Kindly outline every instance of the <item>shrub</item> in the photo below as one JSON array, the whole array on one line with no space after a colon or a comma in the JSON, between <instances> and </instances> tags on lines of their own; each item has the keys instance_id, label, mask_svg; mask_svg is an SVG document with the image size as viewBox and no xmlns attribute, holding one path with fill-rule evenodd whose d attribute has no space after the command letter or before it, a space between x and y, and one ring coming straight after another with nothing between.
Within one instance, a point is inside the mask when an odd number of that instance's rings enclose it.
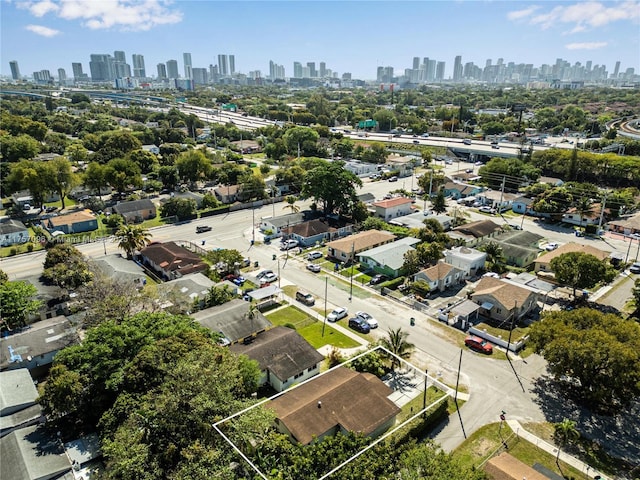
<instances>
[{"instance_id":1,"label":"shrub","mask_svg":"<svg viewBox=\"0 0 640 480\"><path fill-rule=\"evenodd\" d=\"M405 282L405 278L406 277L403 276L384 282L380 284L380 288L385 288L393 290L397 290L399 286L403 284Z\"/></svg>"}]
</instances>

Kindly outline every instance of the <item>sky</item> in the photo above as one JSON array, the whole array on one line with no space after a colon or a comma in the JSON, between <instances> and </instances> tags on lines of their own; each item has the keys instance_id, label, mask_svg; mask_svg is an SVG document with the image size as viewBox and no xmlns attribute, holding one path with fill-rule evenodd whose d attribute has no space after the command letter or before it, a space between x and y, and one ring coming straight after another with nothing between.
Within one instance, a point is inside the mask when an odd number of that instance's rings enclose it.
<instances>
[{"instance_id":1,"label":"sky","mask_svg":"<svg viewBox=\"0 0 640 480\"><path fill-rule=\"evenodd\" d=\"M455 55L462 55L462 63L471 62L483 68L487 59L503 58L505 63L554 64L558 57L570 62L604 64L612 74L616 60L621 62L621 73L631 66L640 72L640 0L605 1L571 0L561 2L544 0L492 1L485 0L399 1L264 1L78 0L0 0L0 74L10 75L9 62L17 59L22 76L47 68L57 78L57 68L65 68L68 77L72 77L71 62L82 62L85 73L89 73L89 55L124 50L129 64L133 53L144 55L147 75L157 75L156 64L175 58L183 74L183 52L191 52L193 68L217 64L217 54L235 54L236 71L243 73L259 69L265 77L269 72L269 61L284 65L286 76L293 76L293 62L326 62L326 67L340 73L351 72L354 78L375 79L377 66L393 66L398 74L411 67L413 57L426 57L446 62L445 78L451 77Z\"/></svg>"}]
</instances>

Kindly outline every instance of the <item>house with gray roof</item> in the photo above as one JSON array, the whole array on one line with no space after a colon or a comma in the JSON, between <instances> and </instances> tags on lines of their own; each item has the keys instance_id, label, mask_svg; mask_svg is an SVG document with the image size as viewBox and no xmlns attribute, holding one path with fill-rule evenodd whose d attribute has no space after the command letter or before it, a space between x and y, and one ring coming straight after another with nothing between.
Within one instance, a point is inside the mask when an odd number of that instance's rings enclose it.
<instances>
[{"instance_id":1,"label":"house with gray roof","mask_svg":"<svg viewBox=\"0 0 640 480\"><path fill-rule=\"evenodd\" d=\"M38 397L36 386L27 368L11 370L0 372L0 438L17 429L36 424L42 420L42 407L35 402Z\"/></svg>"},{"instance_id":2,"label":"house with gray roof","mask_svg":"<svg viewBox=\"0 0 640 480\"><path fill-rule=\"evenodd\" d=\"M426 210L426 216L424 210L390 220L388 223L409 228L424 228L424 221L428 219L434 219L438 221L445 232L451 229L454 218L448 215L431 213Z\"/></svg>"},{"instance_id":3,"label":"house with gray roof","mask_svg":"<svg viewBox=\"0 0 640 480\"><path fill-rule=\"evenodd\" d=\"M160 298L163 299L162 308L168 308L177 304L188 305L193 305L193 301L198 301L203 302L208 292L216 283L200 272L186 275L166 283L158 284L157 288ZM238 287L234 284L225 280L222 284L233 287L231 291L237 294Z\"/></svg>"},{"instance_id":4,"label":"house with gray roof","mask_svg":"<svg viewBox=\"0 0 640 480\"><path fill-rule=\"evenodd\" d=\"M148 199L142 199L140 200L121 202L112 207L112 212L120 215L124 218L126 223L140 223L145 220L155 218L157 214L157 209L154 203Z\"/></svg>"},{"instance_id":5,"label":"house with gray roof","mask_svg":"<svg viewBox=\"0 0 640 480\"><path fill-rule=\"evenodd\" d=\"M27 368L35 376L39 373L43 373L51 364L57 352L68 346L79 342L76 330L65 316L61 315L31 324L26 330L0 339L0 371Z\"/></svg>"},{"instance_id":6,"label":"house with gray roof","mask_svg":"<svg viewBox=\"0 0 640 480\"><path fill-rule=\"evenodd\" d=\"M447 263L440 261L437 264L417 272L414 276L414 280L424 280L429 286L431 292L437 291L441 292L453 286L460 284L465 279L465 272L459 268Z\"/></svg>"},{"instance_id":7,"label":"house with gray roof","mask_svg":"<svg viewBox=\"0 0 640 480\"><path fill-rule=\"evenodd\" d=\"M413 250L420 240L412 237L405 237L405 238L367 250L357 255L357 258L360 263L370 268L374 271L394 278L403 274L404 256L406 252Z\"/></svg>"},{"instance_id":8,"label":"house with gray roof","mask_svg":"<svg viewBox=\"0 0 640 480\"><path fill-rule=\"evenodd\" d=\"M0 478L14 480L46 480L50 479L65 480L74 480L71 463L58 439L45 430L44 426L31 426L14 431L0 439Z\"/></svg>"},{"instance_id":9,"label":"house with gray roof","mask_svg":"<svg viewBox=\"0 0 640 480\"><path fill-rule=\"evenodd\" d=\"M443 187L445 197L450 197L457 200L457 199L469 197L474 196L480 193L484 190L484 187L477 185L472 185L461 182L451 181L447 181Z\"/></svg>"},{"instance_id":10,"label":"house with gray roof","mask_svg":"<svg viewBox=\"0 0 640 480\"><path fill-rule=\"evenodd\" d=\"M515 198L512 202L512 211L521 214L525 214L529 210L533 202L533 199L523 196Z\"/></svg>"},{"instance_id":11,"label":"house with gray roof","mask_svg":"<svg viewBox=\"0 0 640 480\"><path fill-rule=\"evenodd\" d=\"M502 231L502 227L490 220L481 220L468 223L454 228L449 234L452 239L462 241L466 245L473 246L477 245L482 241L495 236Z\"/></svg>"},{"instance_id":12,"label":"house with gray roof","mask_svg":"<svg viewBox=\"0 0 640 480\"><path fill-rule=\"evenodd\" d=\"M315 349L299 334L295 330L282 326L277 326L259 334L249 343L236 343L229 347L234 353L246 355L259 363L262 375L260 381L260 385L268 384L278 392L282 392L295 383L300 383L320 373L320 363L324 360L324 356Z\"/></svg>"},{"instance_id":13,"label":"house with gray roof","mask_svg":"<svg viewBox=\"0 0 640 480\"><path fill-rule=\"evenodd\" d=\"M480 245L485 245L491 242L497 243L502 249L506 264L523 268L533 263L540 252L538 246L543 237L532 232L511 230L499 234L492 238L482 241Z\"/></svg>"},{"instance_id":14,"label":"house with gray roof","mask_svg":"<svg viewBox=\"0 0 640 480\"><path fill-rule=\"evenodd\" d=\"M281 215L270 217L263 217L260 222L260 229L263 233L272 232L268 236L271 238L282 236L282 229L303 223L304 222L321 217L319 213L309 210L305 210L300 212Z\"/></svg>"},{"instance_id":15,"label":"house with gray roof","mask_svg":"<svg viewBox=\"0 0 640 480\"><path fill-rule=\"evenodd\" d=\"M273 326L271 322L261 313L257 310L252 318L248 315L250 308L250 303L241 299L234 299L224 304L199 311L192 314L191 315L198 323L216 333L219 333L222 337L221 343L228 345L240 342L248 342L258 334Z\"/></svg>"},{"instance_id":16,"label":"house with gray roof","mask_svg":"<svg viewBox=\"0 0 640 480\"><path fill-rule=\"evenodd\" d=\"M29 239L29 233L27 227L20 221L12 219L8 219L0 222L0 246L8 246L16 244L21 244L27 242Z\"/></svg>"},{"instance_id":17,"label":"house with gray roof","mask_svg":"<svg viewBox=\"0 0 640 480\"><path fill-rule=\"evenodd\" d=\"M354 227L350 224L340 224L326 218L317 218L293 225L281 228L281 232L284 238L297 240L299 245L305 247L309 247L329 241L351 234Z\"/></svg>"}]
</instances>

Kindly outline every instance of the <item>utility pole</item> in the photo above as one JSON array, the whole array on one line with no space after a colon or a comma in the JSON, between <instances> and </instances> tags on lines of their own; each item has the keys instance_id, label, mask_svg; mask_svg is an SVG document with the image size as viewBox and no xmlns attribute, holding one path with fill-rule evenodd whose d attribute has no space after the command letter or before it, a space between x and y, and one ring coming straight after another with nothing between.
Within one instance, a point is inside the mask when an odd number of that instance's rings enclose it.
<instances>
[{"instance_id":1,"label":"utility pole","mask_svg":"<svg viewBox=\"0 0 640 480\"><path fill-rule=\"evenodd\" d=\"M354 242L352 242L351 257L350 256L351 261L350 270L350 288L349 301L353 300L352 299L353 287L353 274L354 254Z\"/></svg>"},{"instance_id":2,"label":"utility pole","mask_svg":"<svg viewBox=\"0 0 640 480\"><path fill-rule=\"evenodd\" d=\"M598 229L599 230L595 233L599 235L600 229L601 231L605 211L606 203L608 192L605 192L602 203L601 208L601 212L599 220Z\"/></svg>"},{"instance_id":3,"label":"utility pole","mask_svg":"<svg viewBox=\"0 0 640 480\"><path fill-rule=\"evenodd\" d=\"M327 313L327 301L328 281L328 277L325 277L325 284L324 305L324 316L323 323L322 332L321 336L324 337L326 323Z\"/></svg>"},{"instance_id":4,"label":"utility pole","mask_svg":"<svg viewBox=\"0 0 640 480\"><path fill-rule=\"evenodd\" d=\"M506 175L503 175L503 179L501 187L500 202L499 200L498 209L499 213L502 213L502 207L501 209L502 204L505 186L506 180Z\"/></svg>"}]
</instances>

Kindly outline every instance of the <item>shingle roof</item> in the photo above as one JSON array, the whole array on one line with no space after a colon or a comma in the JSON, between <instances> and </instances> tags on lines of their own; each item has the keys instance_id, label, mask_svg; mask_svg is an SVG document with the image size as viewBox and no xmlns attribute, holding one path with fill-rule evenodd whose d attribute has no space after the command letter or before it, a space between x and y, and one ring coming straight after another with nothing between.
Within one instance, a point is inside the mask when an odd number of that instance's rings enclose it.
<instances>
[{"instance_id":1,"label":"shingle roof","mask_svg":"<svg viewBox=\"0 0 640 480\"><path fill-rule=\"evenodd\" d=\"M405 238L367 250L359 255L357 256L370 258L383 265L394 270L399 270L404 263L404 256L406 252L414 249L413 246L420 242L420 240L412 237L405 237Z\"/></svg>"},{"instance_id":2,"label":"shingle roof","mask_svg":"<svg viewBox=\"0 0 640 480\"><path fill-rule=\"evenodd\" d=\"M373 203L374 206L382 208L391 208L396 207L402 205L409 204L413 203L411 199L406 197L397 197L386 200L379 201Z\"/></svg>"},{"instance_id":3,"label":"shingle roof","mask_svg":"<svg viewBox=\"0 0 640 480\"><path fill-rule=\"evenodd\" d=\"M491 220L480 220L473 222L454 228L453 230L462 233L471 235L477 238L483 237L491 234L502 229L502 228Z\"/></svg>"},{"instance_id":4,"label":"shingle roof","mask_svg":"<svg viewBox=\"0 0 640 480\"><path fill-rule=\"evenodd\" d=\"M202 310L191 315L195 320L203 326L217 333L221 333L231 342L236 342L268 328L272 326L271 322L267 319L260 312L256 312L255 319L249 319L246 315L250 307L250 303L240 299L234 299L222 305Z\"/></svg>"},{"instance_id":5,"label":"shingle roof","mask_svg":"<svg viewBox=\"0 0 640 480\"><path fill-rule=\"evenodd\" d=\"M520 231L512 230L503 233L494 237L495 240L498 241L514 245L525 246L536 246L544 237L535 233L527 231Z\"/></svg>"},{"instance_id":6,"label":"shingle roof","mask_svg":"<svg viewBox=\"0 0 640 480\"><path fill-rule=\"evenodd\" d=\"M266 221L275 227L280 228L291 226L301 223L307 220L311 220L317 217L319 215L309 210L307 210L300 212L296 213L292 213L273 217Z\"/></svg>"},{"instance_id":7,"label":"shingle roof","mask_svg":"<svg viewBox=\"0 0 640 480\"><path fill-rule=\"evenodd\" d=\"M268 404L275 412L278 418L282 422L297 441L303 444L309 444L315 436L320 436L338 425L348 431L359 432L368 435L394 417L401 409L387 398L393 391L374 375L359 373L343 367L339 367L315 378L310 381L288 391Z\"/></svg>"},{"instance_id":8,"label":"shingle roof","mask_svg":"<svg viewBox=\"0 0 640 480\"><path fill-rule=\"evenodd\" d=\"M491 277L483 277L477 284L472 298L482 295L489 295L496 299L502 305L509 310L513 309L517 305L522 306L533 292L530 290L519 286L504 282L499 279Z\"/></svg>"},{"instance_id":9,"label":"shingle roof","mask_svg":"<svg viewBox=\"0 0 640 480\"><path fill-rule=\"evenodd\" d=\"M536 263L549 264L555 258L563 254L573 252L578 252L592 255L602 261L609 257L609 253L598 249L589 245L583 245L572 242L566 244L561 246L554 250L544 254L537 259L536 258Z\"/></svg>"},{"instance_id":10,"label":"shingle roof","mask_svg":"<svg viewBox=\"0 0 640 480\"><path fill-rule=\"evenodd\" d=\"M392 241L396 238L396 236L388 232L376 230L369 230L352 235L327 243L327 246L336 250L345 252L350 251L353 247L354 252L359 252L378 245Z\"/></svg>"},{"instance_id":11,"label":"shingle roof","mask_svg":"<svg viewBox=\"0 0 640 480\"><path fill-rule=\"evenodd\" d=\"M20 232L23 232L27 230L26 226L21 222L17 220L10 219L0 223L0 235L3 235Z\"/></svg>"},{"instance_id":12,"label":"shingle roof","mask_svg":"<svg viewBox=\"0 0 640 480\"><path fill-rule=\"evenodd\" d=\"M261 333L249 344L236 344L229 347L233 352L246 355L259 363L262 370L268 370L279 378L282 382L314 366L325 358L316 350L301 336L295 330L282 326L277 326L271 329Z\"/></svg>"},{"instance_id":13,"label":"shingle roof","mask_svg":"<svg viewBox=\"0 0 640 480\"><path fill-rule=\"evenodd\" d=\"M437 264L431 267L424 269L418 273L422 274L432 281L441 280L445 278L452 270L457 268L452 265L448 264L444 262L438 262Z\"/></svg>"},{"instance_id":14,"label":"shingle roof","mask_svg":"<svg viewBox=\"0 0 640 480\"><path fill-rule=\"evenodd\" d=\"M151 200L147 199L143 199L139 200L122 202L112 207L113 212L120 214L124 214L128 213L137 212L141 210L152 210L156 208L155 204Z\"/></svg>"},{"instance_id":15,"label":"shingle roof","mask_svg":"<svg viewBox=\"0 0 640 480\"><path fill-rule=\"evenodd\" d=\"M52 226L71 225L76 223L81 222L92 220L96 220L95 215L88 210L83 210L71 213L50 218L49 221Z\"/></svg>"},{"instance_id":16,"label":"shingle roof","mask_svg":"<svg viewBox=\"0 0 640 480\"><path fill-rule=\"evenodd\" d=\"M548 480L548 477L542 474L537 471L506 452L502 452L501 454L490 459L486 464L484 469L490 476L493 480L519 480L523 478L530 480Z\"/></svg>"},{"instance_id":17,"label":"shingle roof","mask_svg":"<svg viewBox=\"0 0 640 480\"><path fill-rule=\"evenodd\" d=\"M284 228L281 231L286 234L295 234L301 237L306 238L325 233L338 231L337 229L328 225L328 223L319 219L315 219Z\"/></svg>"},{"instance_id":18,"label":"shingle roof","mask_svg":"<svg viewBox=\"0 0 640 480\"><path fill-rule=\"evenodd\" d=\"M179 270L182 275L207 270L209 267L198 255L180 246L173 242L166 242L164 243L152 243L140 251L141 255L147 258L166 272Z\"/></svg>"}]
</instances>

